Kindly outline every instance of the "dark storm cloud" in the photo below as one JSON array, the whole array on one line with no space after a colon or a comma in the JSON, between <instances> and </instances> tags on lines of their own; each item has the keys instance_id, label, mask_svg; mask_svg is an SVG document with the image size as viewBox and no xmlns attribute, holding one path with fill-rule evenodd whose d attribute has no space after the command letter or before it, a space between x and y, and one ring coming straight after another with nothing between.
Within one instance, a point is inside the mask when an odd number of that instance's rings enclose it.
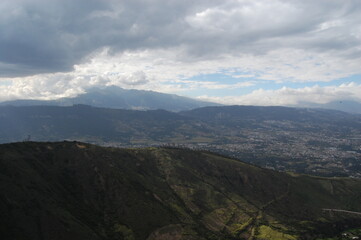
<instances>
[{"instance_id":1,"label":"dark storm cloud","mask_svg":"<svg viewBox=\"0 0 361 240\"><path fill-rule=\"evenodd\" d=\"M89 54L102 47L110 47L110 53L137 49L183 47L185 51L181 61L190 61L201 58L215 58L222 54L239 54L243 53L262 54L270 50L284 47L314 49L318 51L337 50L352 55L351 49L359 45L360 29L353 29L360 21L360 10L357 1L215 1L201 1L131 0L125 1L83 0L3 0L0 4L1 15L0 20L0 77L28 75L49 72L70 71L74 65L86 60Z\"/></svg>"},{"instance_id":2,"label":"dark storm cloud","mask_svg":"<svg viewBox=\"0 0 361 240\"><path fill-rule=\"evenodd\" d=\"M102 6L94 1L61 1L57 2L53 1L1 1L0 6L2 14L0 24L0 62L8 64L8 66L1 69L1 75L26 75L44 72L61 71L66 71L71 69L74 64L88 51L79 45L79 33L81 37L81 24L80 19L85 18L90 11L95 8L102 8ZM74 26L79 29L74 30Z\"/></svg>"},{"instance_id":3,"label":"dark storm cloud","mask_svg":"<svg viewBox=\"0 0 361 240\"><path fill-rule=\"evenodd\" d=\"M182 18L188 10L186 1L123 1L81 0L77 1L67 0L50 1L46 0L28 1L21 1L5 0L0 3L0 8L2 13L0 25L0 76L11 76L28 75L46 72L68 71L72 69L73 65L80 62L88 54L101 47L109 47L114 51L119 51L153 47L165 47L177 44L175 32L183 30Z\"/></svg>"}]
</instances>

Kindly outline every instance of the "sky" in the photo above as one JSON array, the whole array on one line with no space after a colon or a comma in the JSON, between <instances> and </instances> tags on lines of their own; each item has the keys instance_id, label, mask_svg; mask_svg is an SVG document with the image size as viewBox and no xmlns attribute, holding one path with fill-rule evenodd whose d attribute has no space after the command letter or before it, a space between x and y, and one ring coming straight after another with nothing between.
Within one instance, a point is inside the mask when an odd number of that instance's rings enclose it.
<instances>
[{"instance_id":1,"label":"sky","mask_svg":"<svg viewBox=\"0 0 361 240\"><path fill-rule=\"evenodd\" d=\"M89 88L114 85L129 89L149 90L180 95L227 104L258 105L300 105L304 103L324 103L347 100L361 102L361 1L355 0L175 0L0 0L0 101L16 99L53 99L63 97L72 97L84 92Z\"/></svg>"}]
</instances>

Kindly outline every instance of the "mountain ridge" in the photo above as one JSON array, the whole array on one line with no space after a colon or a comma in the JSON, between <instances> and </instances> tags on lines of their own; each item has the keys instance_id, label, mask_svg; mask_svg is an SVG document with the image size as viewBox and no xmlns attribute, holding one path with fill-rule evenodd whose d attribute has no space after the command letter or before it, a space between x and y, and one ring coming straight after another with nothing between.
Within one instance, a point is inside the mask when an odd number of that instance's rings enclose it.
<instances>
[{"instance_id":1,"label":"mountain ridge","mask_svg":"<svg viewBox=\"0 0 361 240\"><path fill-rule=\"evenodd\" d=\"M0 209L3 214L0 217L0 230L2 237L24 239L133 239L166 240L191 239L195 240L216 239L275 239L280 240L311 239L336 236L342 232L361 224L361 219L356 216L347 216L335 213L333 217L323 212L322 208L344 209L352 211L361 211L359 204L361 181L356 179L334 178L323 178L300 175L295 176L261 168L207 152L170 148L121 149L113 148L106 148L79 142L25 142L0 145Z\"/></svg>"},{"instance_id":2,"label":"mountain ridge","mask_svg":"<svg viewBox=\"0 0 361 240\"><path fill-rule=\"evenodd\" d=\"M72 98L62 98L55 100L17 100L1 102L0 105L25 106L37 106L41 105L56 106L70 106L80 104L106 108L119 109L144 110L149 110L162 109L175 112L206 106L216 105L218 106L222 105L215 103L202 101L186 97L179 96L174 94L169 94L152 91L129 89L125 89L115 86L109 86L104 88L90 88L84 93Z\"/></svg>"},{"instance_id":3,"label":"mountain ridge","mask_svg":"<svg viewBox=\"0 0 361 240\"><path fill-rule=\"evenodd\" d=\"M302 102L297 105L301 107L313 108L326 109L330 109L337 110L345 112L357 114L361 114L361 104L359 101L345 100L340 100L336 101L332 101L327 103L321 104L306 102Z\"/></svg>"}]
</instances>

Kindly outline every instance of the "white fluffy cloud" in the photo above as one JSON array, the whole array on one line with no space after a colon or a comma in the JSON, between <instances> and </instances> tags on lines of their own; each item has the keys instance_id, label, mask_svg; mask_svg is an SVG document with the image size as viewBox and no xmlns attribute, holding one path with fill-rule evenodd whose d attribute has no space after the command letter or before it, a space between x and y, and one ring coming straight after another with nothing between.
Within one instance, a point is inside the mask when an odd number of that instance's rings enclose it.
<instances>
[{"instance_id":1,"label":"white fluffy cloud","mask_svg":"<svg viewBox=\"0 0 361 240\"><path fill-rule=\"evenodd\" d=\"M249 94L238 96L218 97L200 96L199 99L227 104L253 105L268 106L292 106L301 105L307 103L325 104L333 101L346 100L361 102L361 84L351 82L351 83L334 86L321 87L316 85L315 86L296 89L284 87L276 90L269 90L259 89L254 91Z\"/></svg>"}]
</instances>

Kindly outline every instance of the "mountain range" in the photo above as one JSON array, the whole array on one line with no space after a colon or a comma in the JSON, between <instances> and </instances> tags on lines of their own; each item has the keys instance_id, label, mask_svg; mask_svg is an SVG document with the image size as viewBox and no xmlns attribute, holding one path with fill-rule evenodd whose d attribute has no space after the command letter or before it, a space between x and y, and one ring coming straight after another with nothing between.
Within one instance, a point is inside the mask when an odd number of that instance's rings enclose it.
<instances>
[{"instance_id":1,"label":"mountain range","mask_svg":"<svg viewBox=\"0 0 361 240\"><path fill-rule=\"evenodd\" d=\"M361 116L337 111L281 107L228 106L214 107L207 107L176 113L163 110L153 110L145 111L101 108L84 105L75 105L70 107L47 106L0 106L0 143L22 141L29 135L32 139L38 141L79 140L96 143L107 142L116 142L127 144L143 143L145 144L174 142L172 143L203 142L227 142L232 137L236 137L238 132L245 129L266 129L293 130L298 129L306 132L327 131L337 134L342 134L352 131L356 134L361 130Z\"/></svg>"},{"instance_id":2,"label":"mountain range","mask_svg":"<svg viewBox=\"0 0 361 240\"><path fill-rule=\"evenodd\" d=\"M55 100L27 100L29 99L8 101L0 103L0 105L23 106L37 106L41 105L50 106L70 106L80 104L106 108L119 109L148 110L153 110L160 109L177 112L178 111L187 110L207 106L219 106L219 104L201 101L194 99L171 94L166 94L152 91L136 90L133 89L129 90L114 86L111 86L103 88L93 88L89 89L84 93L72 98L62 98Z\"/></svg>"},{"instance_id":3,"label":"mountain range","mask_svg":"<svg viewBox=\"0 0 361 240\"><path fill-rule=\"evenodd\" d=\"M0 102L0 106L4 106L8 105L15 106L38 106L42 105L49 106L70 106L80 104L97 107L117 109L144 110L154 110L161 109L174 112L183 111L209 106L222 106L222 104L197 100L192 98L184 97L173 94L167 94L153 91L149 91L130 89L125 89L115 86L109 86L107 87L94 87L86 90L86 92L73 97L69 97L52 100L42 100L22 99ZM329 109L341 111L356 114L361 114L361 103L356 101L346 100L344 101L333 101L328 103L322 104L307 102L302 102L296 105L288 105L289 107L304 108Z\"/></svg>"},{"instance_id":4,"label":"mountain range","mask_svg":"<svg viewBox=\"0 0 361 240\"><path fill-rule=\"evenodd\" d=\"M0 145L0 235L2 239L63 240L81 239L167 240L208 240L265 239L282 240L305 239L338 239L342 233L352 237L356 235L361 223L360 213L361 181L357 179L335 178L323 178L283 173L264 169L229 158L207 152L173 148L159 148L129 149L105 148L79 142L64 142L48 143L25 142Z\"/></svg>"}]
</instances>

